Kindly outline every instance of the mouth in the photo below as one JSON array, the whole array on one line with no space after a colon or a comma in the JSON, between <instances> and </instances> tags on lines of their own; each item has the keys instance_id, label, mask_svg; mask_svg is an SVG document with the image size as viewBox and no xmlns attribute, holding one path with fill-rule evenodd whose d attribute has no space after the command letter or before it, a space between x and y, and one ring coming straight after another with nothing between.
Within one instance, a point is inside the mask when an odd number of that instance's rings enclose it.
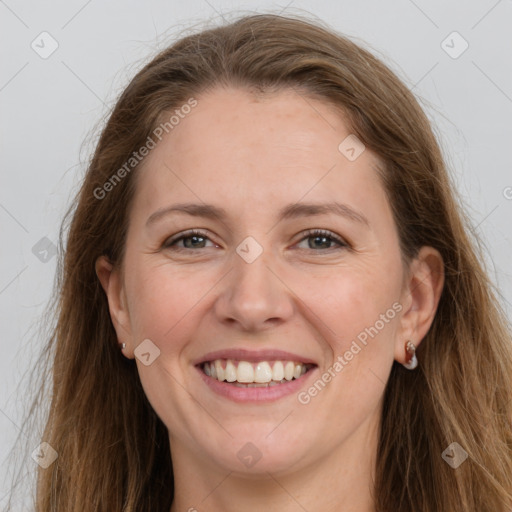
<instances>
[{"instance_id":1,"label":"mouth","mask_svg":"<svg viewBox=\"0 0 512 512\"><path fill-rule=\"evenodd\" d=\"M210 379L236 387L245 388L265 388L284 385L300 378L317 366L315 364L290 360L272 360L250 361L231 359L219 359L209 361L205 361L198 365L199 369Z\"/></svg>"},{"instance_id":2,"label":"mouth","mask_svg":"<svg viewBox=\"0 0 512 512\"><path fill-rule=\"evenodd\" d=\"M218 397L239 403L266 403L275 401L284 397L290 397L297 393L312 379L317 372L318 366L317 362L302 355L275 349L246 350L241 347L211 352L192 362L195 367L203 383Z\"/></svg>"}]
</instances>

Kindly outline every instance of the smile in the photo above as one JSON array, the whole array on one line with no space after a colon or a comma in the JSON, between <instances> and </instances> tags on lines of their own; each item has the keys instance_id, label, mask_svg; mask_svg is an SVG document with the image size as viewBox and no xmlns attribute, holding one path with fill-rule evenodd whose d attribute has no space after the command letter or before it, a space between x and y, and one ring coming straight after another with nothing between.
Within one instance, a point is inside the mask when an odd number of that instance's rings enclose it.
<instances>
[{"instance_id":1,"label":"smile","mask_svg":"<svg viewBox=\"0 0 512 512\"><path fill-rule=\"evenodd\" d=\"M315 365L305 363L290 361L264 361L252 362L240 360L222 359L215 359L217 360L204 362L201 367L203 372L209 377L220 382L226 382L239 387L268 387L277 386L298 379Z\"/></svg>"},{"instance_id":2,"label":"smile","mask_svg":"<svg viewBox=\"0 0 512 512\"><path fill-rule=\"evenodd\" d=\"M219 397L240 403L266 403L297 394L316 374L319 366L317 361L306 355L271 348L256 350L250 350L243 348L232 348L214 351L192 361L202 381L213 393Z\"/></svg>"}]
</instances>

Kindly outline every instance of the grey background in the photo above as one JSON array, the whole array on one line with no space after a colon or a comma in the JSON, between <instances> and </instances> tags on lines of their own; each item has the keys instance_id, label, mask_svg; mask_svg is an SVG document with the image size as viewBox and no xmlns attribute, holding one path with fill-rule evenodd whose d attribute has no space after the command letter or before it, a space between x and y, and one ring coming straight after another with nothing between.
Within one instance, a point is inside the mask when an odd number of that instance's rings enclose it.
<instances>
[{"instance_id":1,"label":"grey background","mask_svg":"<svg viewBox=\"0 0 512 512\"><path fill-rule=\"evenodd\" d=\"M510 318L512 310L512 222L511 126L512 110L512 0L451 1L401 0L386 2L375 0L260 2L190 0L186 2L77 0L42 2L14 0L0 0L0 139L1 143L0 196L1 263L0 268L0 478L0 510L9 488L7 456L16 435L20 434L30 452L35 447L22 422L24 392L22 377L37 357L42 341L38 334L42 311L51 294L56 260L54 253L61 219L84 172L84 164L96 139L93 131L135 71L162 47L181 34L183 29L201 24L205 20L255 12L309 13L370 48L398 73L420 98L438 133L448 164L477 232L487 248L486 262ZM57 50L45 60L30 46L33 41L40 53L51 49L52 39L39 35L46 30L58 44ZM470 46L459 56L465 42L456 35L447 37L456 30ZM34 461L27 459L27 469L33 469Z\"/></svg>"}]
</instances>

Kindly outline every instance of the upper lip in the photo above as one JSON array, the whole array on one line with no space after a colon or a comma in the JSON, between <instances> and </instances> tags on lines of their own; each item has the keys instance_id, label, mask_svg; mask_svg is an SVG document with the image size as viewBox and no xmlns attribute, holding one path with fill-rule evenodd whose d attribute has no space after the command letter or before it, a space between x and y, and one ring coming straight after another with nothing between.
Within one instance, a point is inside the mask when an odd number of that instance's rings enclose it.
<instances>
[{"instance_id":1,"label":"upper lip","mask_svg":"<svg viewBox=\"0 0 512 512\"><path fill-rule=\"evenodd\" d=\"M317 363L312 359L298 354L280 350L273 349L259 350L251 350L239 348L240 349L231 349L219 350L208 353L194 361L194 365L199 365L206 362L210 362L219 359L227 359L250 362L269 361L291 361L317 365Z\"/></svg>"}]
</instances>

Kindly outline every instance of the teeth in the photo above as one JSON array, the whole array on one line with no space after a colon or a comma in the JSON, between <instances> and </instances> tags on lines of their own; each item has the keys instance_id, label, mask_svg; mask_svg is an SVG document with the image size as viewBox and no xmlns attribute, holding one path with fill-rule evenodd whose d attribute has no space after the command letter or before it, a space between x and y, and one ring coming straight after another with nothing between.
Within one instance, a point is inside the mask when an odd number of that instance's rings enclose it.
<instances>
[{"instance_id":1,"label":"teeth","mask_svg":"<svg viewBox=\"0 0 512 512\"><path fill-rule=\"evenodd\" d=\"M280 381L284 379L284 367L282 362L277 360L274 364L272 371L273 373L273 380L278 381Z\"/></svg>"},{"instance_id":2,"label":"teeth","mask_svg":"<svg viewBox=\"0 0 512 512\"><path fill-rule=\"evenodd\" d=\"M225 379L225 371L222 366L222 362L220 360L216 360L214 364L215 364L215 368L217 377L215 378L220 381L224 381Z\"/></svg>"},{"instance_id":3,"label":"teeth","mask_svg":"<svg viewBox=\"0 0 512 512\"><path fill-rule=\"evenodd\" d=\"M245 384L237 382L233 383L236 387L245 387L243 388L252 387L271 387L276 386L285 382L287 382L284 380L280 382L272 381L268 383L249 383Z\"/></svg>"},{"instance_id":4,"label":"teeth","mask_svg":"<svg viewBox=\"0 0 512 512\"><path fill-rule=\"evenodd\" d=\"M284 378L288 381L292 380L294 372L294 363L292 362L287 362L284 368Z\"/></svg>"},{"instance_id":5,"label":"teeth","mask_svg":"<svg viewBox=\"0 0 512 512\"><path fill-rule=\"evenodd\" d=\"M205 374L219 381L226 381L238 386L247 387L265 387L277 385L298 378L307 372L307 366L303 363L298 363L291 361L276 361L272 362L264 361L254 363L243 361L221 360L219 359L214 361L205 363L203 367Z\"/></svg>"},{"instance_id":6,"label":"teeth","mask_svg":"<svg viewBox=\"0 0 512 512\"><path fill-rule=\"evenodd\" d=\"M250 383L254 382L254 370L252 365L248 362L240 361L238 365L237 372L237 381L240 383Z\"/></svg>"},{"instance_id":7,"label":"teeth","mask_svg":"<svg viewBox=\"0 0 512 512\"><path fill-rule=\"evenodd\" d=\"M259 383L267 383L271 381L273 376L272 368L270 366L268 362L261 362L257 364L254 376L254 382Z\"/></svg>"},{"instance_id":8,"label":"teeth","mask_svg":"<svg viewBox=\"0 0 512 512\"><path fill-rule=\"evenodd\" d=\"M231 360L228 360L226 364L225 375L226 381L229 382L235 382L237 379L237 370ZM206 367L210 366L207 363Z\"/></svg>"}]
</instances>

